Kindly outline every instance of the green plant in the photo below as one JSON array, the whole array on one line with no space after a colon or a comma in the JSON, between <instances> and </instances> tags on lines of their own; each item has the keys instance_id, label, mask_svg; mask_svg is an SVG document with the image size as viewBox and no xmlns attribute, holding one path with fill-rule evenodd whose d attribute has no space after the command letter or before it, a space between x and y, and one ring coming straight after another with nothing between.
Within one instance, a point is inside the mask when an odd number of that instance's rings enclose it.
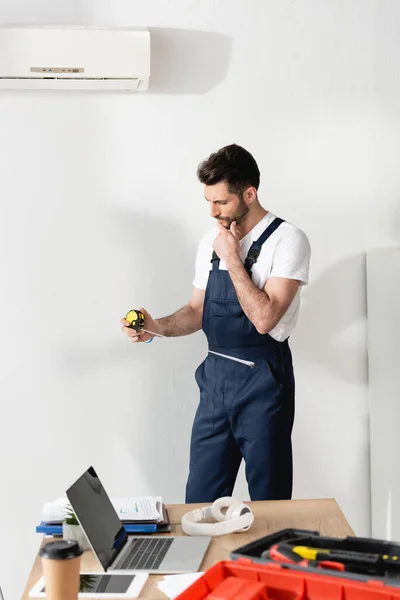
<instances>
[{"instance_id":1,"label":"green plant","mask_svg":"<svg viewBox=\"0 0 400 600\"><path fill-rule=\"evenodd\" d=\"M89 592L93 591L96 581L96 577L95 575L85 574L81 574L80 577L80 592Z\"/></svg>"},{"instance_id":2,"label":"green plant","mask_svg":"<svg viewBox=\"0 0 400 600\"><path fill-rule=\"evenodd\" d=\"M79 523L76 517L74 512L73 512L72 508L68 507L66 509L66 515L64 519L64 523L70 525L79 525Z\"/></svg>"}]
</instances>

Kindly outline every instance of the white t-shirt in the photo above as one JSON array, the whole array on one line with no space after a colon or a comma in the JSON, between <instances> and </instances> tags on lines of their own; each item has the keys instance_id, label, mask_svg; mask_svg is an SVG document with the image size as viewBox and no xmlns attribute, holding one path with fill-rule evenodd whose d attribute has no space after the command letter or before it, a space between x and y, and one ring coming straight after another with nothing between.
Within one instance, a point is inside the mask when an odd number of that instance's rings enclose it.
<instances>
[{"instance_id":1,"label":"white t-shirt","mask_svg":"<svg viewBox=\"0 0 400 600\"><path fill-rule=\"evenodd\" d=\"M302 230L285 221L273 233L264 243L257 261L252 268L252 281L259 289L263 289L269 277L278 277L298 280L303 285L308 283L310 257L311 251L308 238ZM211 263L214 239L218 233L218 228L216 227L204 235L198 247L195 266L195 275L193 286L200 289L206 289ZM291 335L296 325L300 307L300 286L289 308L273 330L268 333L277 341L283 341ZM268 212L262 220L245 236L240 241L240 254L243 263L251 245L258 238L274 219L275 215ZM221 260L218 268L226 270L225 263Z\"/></svg>"}]
</instances>

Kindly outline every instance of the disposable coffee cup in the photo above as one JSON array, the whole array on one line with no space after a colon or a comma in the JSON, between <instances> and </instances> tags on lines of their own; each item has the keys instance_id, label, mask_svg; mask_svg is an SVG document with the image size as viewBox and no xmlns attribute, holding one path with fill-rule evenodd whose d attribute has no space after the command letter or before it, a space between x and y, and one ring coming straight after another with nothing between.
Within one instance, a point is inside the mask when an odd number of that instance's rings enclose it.
<instances>
[{"instance_id":1,"label":"disposable coffee cup","mask_svg":"<svg viewBox=\"0 0 400 600\"><path fill-rule=\"evenodd\" d=\"M48 600L77 600L79 591L80 577L80 564L83 551L78 542L74 540L59 540L61 541L51 542L44 545L39 552L39 556L41 556L43 572L45 583L45 592Z\"/></svg>"}]
</instances>

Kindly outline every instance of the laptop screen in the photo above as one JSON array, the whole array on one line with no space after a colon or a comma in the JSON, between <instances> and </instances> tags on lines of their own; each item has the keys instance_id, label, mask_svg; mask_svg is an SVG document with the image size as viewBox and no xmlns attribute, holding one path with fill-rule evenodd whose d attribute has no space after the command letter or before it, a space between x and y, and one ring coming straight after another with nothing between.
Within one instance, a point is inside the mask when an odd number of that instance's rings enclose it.
<instances>
[{"instance_id":1,"label":"laptop screen","mask_svg":"<svg viewBox=\"0 0 400 600\"><path fill-rule=\"evenodd\" d=\"M103 486L94 469L90 467L66 492L69 502L87 536L94 551L105 570L109 567L127 540L127 534Z\"/></svg>"}]
</instances>

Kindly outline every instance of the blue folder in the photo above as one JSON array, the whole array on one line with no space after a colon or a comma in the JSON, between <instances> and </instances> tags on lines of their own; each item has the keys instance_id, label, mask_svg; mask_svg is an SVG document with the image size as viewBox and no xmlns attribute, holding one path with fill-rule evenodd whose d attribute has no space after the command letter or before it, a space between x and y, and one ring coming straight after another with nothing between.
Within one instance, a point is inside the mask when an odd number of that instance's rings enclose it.
<instances>
[{"instance_id":1,"label":"blue folder","mask_svg":"<svg viewBox=\"0 0 400 600\"><path fill-rule=\"evenodd\" d=\"M150 523L144 524L125 523L123 525L127 533L155 533L158 531L157 524ZM62 525L58 525L48 524L42 521L36 528L36 533L41 533L49 535L62 535Z\"/></svg>"}]
</instances>

